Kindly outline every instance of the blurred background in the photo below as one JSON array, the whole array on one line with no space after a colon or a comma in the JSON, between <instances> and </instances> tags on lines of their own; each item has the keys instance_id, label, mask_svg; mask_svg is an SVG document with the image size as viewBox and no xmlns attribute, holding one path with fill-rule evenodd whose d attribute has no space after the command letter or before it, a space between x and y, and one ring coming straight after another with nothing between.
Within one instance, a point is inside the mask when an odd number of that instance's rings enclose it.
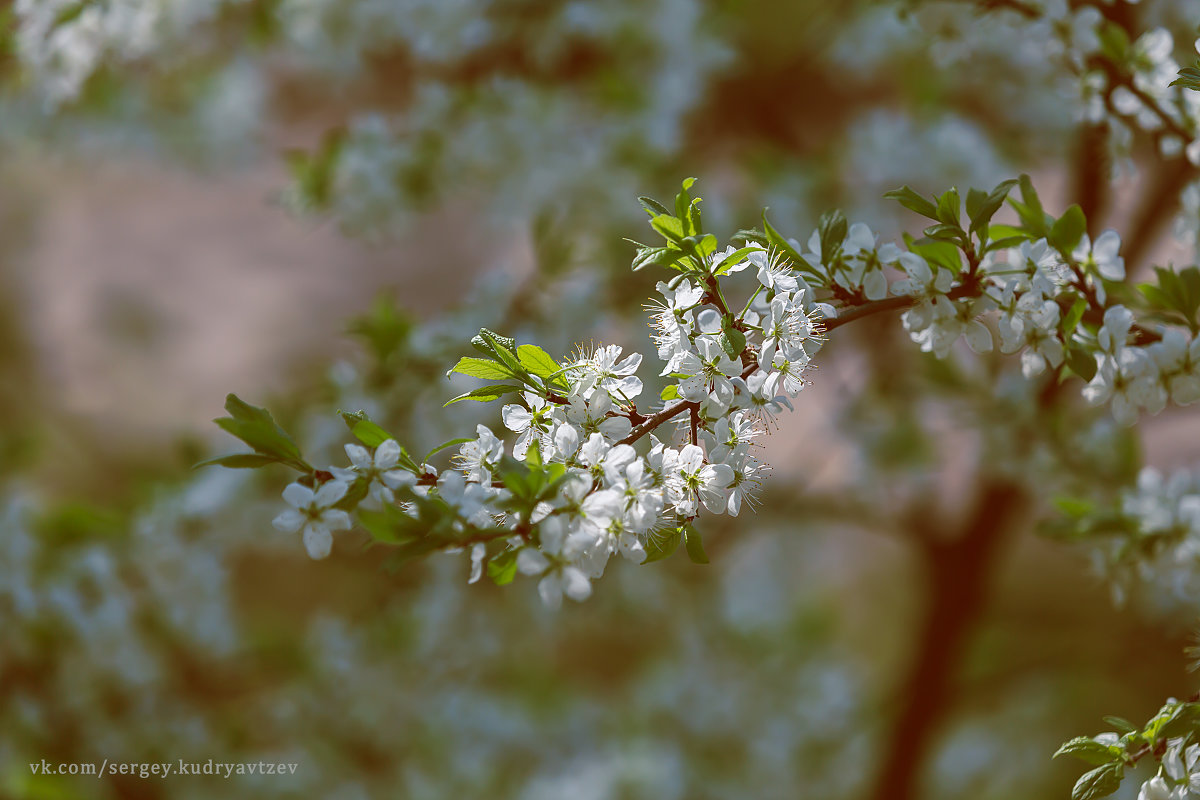
<instances>
[{"instance_id":1,"label":"blurred background","mask_svg":"<svg viewBox=\"0 0 1200 800\"><path fill-rule=\"evenodd\" d=\"M880 196L905 182L926 193L1032 174L1050 211L1081 202L1095 232L1118 226L1131 273L1165 261L1192 264L1199 215L1194 172L1088 117L1059 16L1020 3L715 0L183 0L163 2L14 2L0 4L0 683L0 797L11 798L688 798L1066 798L1080 770L1049 758L1065 738L1104 731L1103 713L1139 720L1195 688L1184 655L1196 600L1149 583L1119 594L1090 567L1090 551L1036 534L1057 493L1117 491L1146 463L1170 470L1200 456L1196 421L1171 410L1130 432L1077 402L1078 391L1023 380L1014 356L923 356L892 317L848 327L822 352L812 383L764 443L772 471L756 514L703 520L711 565L614 563L589 602L547 613L529 583L469 586L461 555L397 567L360 532L340 536L329 560L309 562L298 541L271 528L287 473L190 468L196 461L238 448L213 425L228 391L272 410L316 464L343 464L341 409L364 409L418 454L483 422L500 431L498 408L440 405L469 386L444 377L481 325L539 344L558 357L591 340L647 350L644 304L662 275L629 271L633 240L648 235L636 196L668 197L694 174L709 228L724 237L769 217L782 232L805 242L822 212L839 207L889 240L921 223ZM83 779L30 774L39 759L70 761L296 761L295 776ZM1131 35L1165 25L1186 64L1200 1L1105 5L1101 9Z\"/></svg>"}]
</instances>

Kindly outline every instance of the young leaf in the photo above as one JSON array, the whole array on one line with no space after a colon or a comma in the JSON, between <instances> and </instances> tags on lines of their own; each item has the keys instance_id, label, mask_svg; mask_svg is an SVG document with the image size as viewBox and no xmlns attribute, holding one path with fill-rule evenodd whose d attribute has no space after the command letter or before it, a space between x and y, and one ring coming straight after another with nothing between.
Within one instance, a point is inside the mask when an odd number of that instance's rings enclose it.
<instances>
[{"instance_id":1,"label":"young leaf","mask_svg":"<svg viewBox=\"0 0 1200 800\"><path fill-rule=\"evenodd\" d=\"M922 196L905 184L899 188L884 193L883 198L896 200L904 207L916 213L934 220L938 220L937 209L933 202Z\"/></svg>"},{"instance_id":2,"label":"young leaf","mask_svg":"<svg viewBox=\"0 0 1200 800\"><path fill-rule=\"evenodd\" d=\"M1050 230L1048 238L1049 243L1061 252L1069 254L1076 248L1086 231L1086 218L1080 206L1076 204L1069 207L1059 219L1055 221Z\"/></svg>"},{"instance_id":3,"label":"young leaf","mask_svg":"<svg viewBox=\"0 0 1200 800\"><path fill-rule=\"evenodd\" d=\"M967 211L970 222L970 232L988 231L988 226L991 220L1001 207L1009 192L1018 183L1014 178L1002 182L990 193L981 199L976 197L974 211L972 207L972 195L976 190L972 190L968 195L967 204Z\"/></svg>"},{"instance_id":4,"label":"young leaf","mask_svg":"<svg viewBox=\"0 0 1200 800\"><path fill-rule=\"evenodd\" d=\"M961 227L959 218L961 211L961 203L959 195L955 188L951 188L938 197L936 216L938 220L957 229Z\"/></svg>"},{"instance_id":5,"label":"young leaf","mask_svg":"<svg viewBox=\"0 0 1200 800\"><path fill-rule=\"evenodd\" d=\"M823 214L819 221L818 232L820 242L822 264L831 265L841 251L843 244L848 232L848 223L843 213L839 209L835 211Z\"/></svg>"},{"instance_id":6,"label":"young leaf","mask_svg":"<svg viewBox=\"0 0 1200 800\"><path fill-rule=\"evenodd\" d=\"M1114 761L1098 767L1084 774L1077 782L1072 791L1072 800L1092 800L1110 795L1120 787L1124 771L1124 765L1119 761Z\"/></svg>"},{"instance_id":7,"label":"young leaf","mask_svg":"<svg viewBox=\"0 0 1200 800\"><path fill-rule=\"evenodd\" d=\"M647 558L641 563L646 564L665 559L674 553L683 538L683 532L681 528L670 528L665 530L653 531L647 536L646 546Z\"/></svg>"},{"instance_id":8,"label":"young leaf","mask_svg":"<svg viewBox=\"0 0 1200 800\"><path fill-rule=\"evenodd\" d=\"M683 222L677 217L667 214L662 214L651 219L651 226L667 240L676 244L680 244L686 234Z\"/></svg>"},{"instance_id":9,"label":"young leaf","mask_svg":"<svg viewBox=\"0 0 1200 800\"><path fill-rule=\"evenodd\" d=\"M535 376L547 378L559 372L562 367L545 351L536 345L530 344L523 344L517 347L518 360L522 366Z\"/></svg>"},{"instance_id":10,"label":"young leaf","mask_svg":"<svg viewBox=\"0 0 1200 800\"><path fill-rule=\"evenodd\" d=\"M455 397L445 403L443 407L467 399L475 400L481 402L489 402L498 399L506 394L522 391L523 387L517 385L495 384L478 388Z\"/></svg>"},{"instance_id":11,"label":"young leaf","mask_svg":"<svg viewBox=\"0 0 1200 800\"><path fill-rule=\"evenodd\" d=\"M641 196L637 199L642 206L652 218L661 215L670 213L668 209L656 200L646 196Z\"/></svg>"},{"instance_id":12,"label":"young leaf","mask_svg":"<svg viewBox=\"0 0 1200 800\"><path fill-rule=\"evenodd\" d=\"M688 555L692 562L696 564L710 564L709 560L704 550L699 532L694 527L691 523L687 523L683 529L683 533L685 548Z\"/></svg>"},{"instance_id":13,"label":"young leaf","mask_svg":"<svg viewBox=\"0 0 1200 800\"><path fill-rule=\"evenodd\" d=\"M517 572L517 563L518 549L510 549L499 554L490 559L487 564L487 573L490 579L498 586L507 585L513 581Z\"/></svg>"},{"instance_id":14,"label":"young leaf","mask_svg":"<svg viewBox=\"0 0 1200 800\"><path fill-rule=\"evenodd\" d=\"M1106 716L1102 718L1105 723L1117 729L1120 733L1124 734L1133 732L1137 730L1135 726L1127 720L1123 718L1115 716Z\"/></svg>"},{"instance_id":15,"label":"young leaf","mask_svg":"<svg viewBox=\"0 0 1200 800\"><path fill-rule=\"evenodd\" d=\"M430 450L422 459L422 464L427 464L432 457L443 450L469 442L474 441L474 437L461 437L450 440L439 445Z\"/></svg>"},{"instance_id":16,"label":"young leaf","mask_svg":"<svg viewBox=\"0 0 1200 800\"><path fill-rule=\"evenodd\" d=\"M470 377L488 380L501 380L513 377L513 371L498 361L471 357L462 357L454 367L447 372L447 376L457 373Z\"/></svg>"},{"instance_id":17,"label":"young leaf","mask_svg":"<svg viewBox=\"0 0 1200 800\"><path fill-rule=\"evenodd\" d=\"M230 468L255 468L274 463L280 463L281 460L273 456L263 455L255 453L238 453L205 460L193 465L193 469L212 465Z\"/></svg>"},{"instance_id":18,"label":"young leaf","mask_svg":"<svg viewBox=\"0 0 1200 800\"><path fill-rule=\"evenodd\" d=\"M749 245L738 249L723 257L714 267L713 274L718 277L727 274L728 270L737 264L743 262L749 253L761 251L764 249L756 245Z\"/></svg>"},{"instance_id":19,"label":"young leaf","mask_svg":"<svg viewBox=\"0 0 1200 800\"><path fill-rule=\"evenodd\" d=\"M249 405L233 394L228 394L225 407L230 416L213 420L219 427L245 442L258 454L271 457L302 472L312 472L313 468L303 459L299 448L289 435L277 425L266 409Z\"/></svg>"},{"instance_id":20,"label":"young leaf","mask_svg":"<svg viewBox=\"0 0 1200 800\"><path fill-rule=\"evenodd\" d=\"M1105 764L1120 758L1121 752L1120 748L1103 744L1091 738L1081 736L1070 740L1062 745L1055 753L1053 757L1056 758L1062 755L1069 755L1094 766Z\"/></svg>"},{"instance_id":21,"label":"young leaf","mask_svg":"<svg viewBox=\"0 0 1200 800\"><path fill-rule=\"evenodd\" d=\"M794 268L810 273L819 278L821 277L791 244L788 240L781 235L770 223L764 210L762 219L766 238L769 244L784 254L787 259L792 262Z\"/></svg>"},{"instance_id":22,"label":"young leaf","mask_svg":"<svg viewBox=\"0 0 1200 800\"><path fill-rule=\"evenodd\" d=\"M1178 77L1169 84L1172 87L1177 85L1189 90L1200 91L1200 60L1197 60L1193 66L1182 68L1178 73Z\"/></svg>"}]
</instances>

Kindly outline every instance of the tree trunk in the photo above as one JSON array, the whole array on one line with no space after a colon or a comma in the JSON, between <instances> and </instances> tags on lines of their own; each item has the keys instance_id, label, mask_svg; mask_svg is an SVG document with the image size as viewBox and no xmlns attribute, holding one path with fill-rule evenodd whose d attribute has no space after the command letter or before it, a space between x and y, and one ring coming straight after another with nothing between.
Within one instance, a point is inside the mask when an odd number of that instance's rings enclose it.
<instances>
[{"instance_id":1,"label":"tree trunk","mask_svg":"<svg viewBox=\"0 0 1200 800\"><path fill-rule=\"evenodd\" d=\"M907 677L899 684L898 712L885 743L881 767L869 797L875 800L912 800L918 796L919 783L937 731L954 703L954 682L965 646L983 614L989 583L1001 544L1025 503L1025 492L1010 480L984 477L976 504L958 537L944 542L932 539L922 539L923 574L928 586L928 599Z\"/></svg>"}]
</instances>

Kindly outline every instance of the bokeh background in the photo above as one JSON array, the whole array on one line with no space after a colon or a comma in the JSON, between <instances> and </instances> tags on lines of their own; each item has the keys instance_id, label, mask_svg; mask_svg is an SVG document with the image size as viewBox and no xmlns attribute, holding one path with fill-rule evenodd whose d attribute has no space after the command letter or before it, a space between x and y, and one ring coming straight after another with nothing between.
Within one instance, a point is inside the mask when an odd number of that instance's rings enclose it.
<instances>
[{"instance_id":1,"label":"bokeh background","mask_svg":"<svg viewBox=\"0 0 1200 800\"><path fill-rule=\"evenodd\" d=\"M1054 25L996 3L770 2L766 0L440 0L273 0L0 4L0 534L0 796L15 798L699 798L1066 798L1079 770L1049 757L1065 738L1104 731L1103 713L1141 719L1194 687L1184 656L1195 605L1151 583L1120 594L1090 568L1090 551L1037 535L1055 491L1070 486L1116 491L1144 461L1169 470L1200 456L1196 419L1169 411L1133 432L1117 431L1104 415L1068 403L1051 419L1011 358L955 353L943 363L917 352L894 317L839 330L805 391L764 444L772 472L755 515L704 520L711 565L614 563L589 602L548 613L530 583L469 586L461 555L396 567L359 532L340 536L331 559L311 563L298 542L270 527L287 473L190 468L198 460L237 448L212 425L228 391L271 409L317 463L342 463L339 408L367 410L417 454L484 421L499 431L498 408L440 405L464 387L444 374L482 325L563 354L592 339L646 350L645 303L660 275L629 272L632 240L647 235L636 195L669 196L684 176L697 175L708 226L723 235L758 224L763 206L782 231L805 241L822 211L839 207L890 239L920 223L880 197L903 182L927 193L1032 173L1050 209L1081 202L1098 230L1121 227L1131 271L1157 260L1192 263L1196 210L1178 198L1188 179L1136 141L1114 154L1105 131L1082 121L1083 103ZM296 761L295 776L252 779L38 777L28 766L67 761ZM1148 2L1104 10L1132 33L1167 25L1186 61L1200 2ZM1065 460L1052 447L1063 419L1092 436L1092 450ZM984 536L982 553L952 546Z\"/></svg>"}]
</instances>

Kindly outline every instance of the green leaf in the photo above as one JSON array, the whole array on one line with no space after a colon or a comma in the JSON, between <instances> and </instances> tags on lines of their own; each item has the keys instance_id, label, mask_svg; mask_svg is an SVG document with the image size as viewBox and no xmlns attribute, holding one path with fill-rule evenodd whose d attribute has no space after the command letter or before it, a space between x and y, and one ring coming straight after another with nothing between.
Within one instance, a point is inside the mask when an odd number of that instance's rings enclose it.
<instances>
[{"instance_id":1,"label":"green leaf","mask_svg":"<svg viewBox=\"0 0 1200 800\"><path fill-rule=\"evenodd\" d=\"M255 453L239 453L219 457L199 462L191 468L195 469L206 466L221 466L229 468L257 468L273 463L280 463L280 459L273 456L263 455Z\"/></svg>"},{"instance_id":2,"label":"green leaf","mask_svg":"<svg viewBox=\"0 0 1200 800\"><path fill-rule=\"evenodd\" d=\"M970 233L977 233L981 231L987 231L991 219L999 210L1011 189L1017 184L1017 180L1011 179L1002 182L988 194L973 189L968 193L967 204L967 212L970 223Z\"/></svg>"},{"instance_id":3,"label":"green leaf","mask_svg":"<svg viewBox=\"0 0 1200 800\"><path fill-rule=\"evenodd\" d=\"M822 263L829 265L837 258L841 251L848 232L848 223L843 213L838 209L821 216L818 227Z\"/></svg>"},{"instance_id":4,"label":"green leaf","mask_svg":"<svg viewBox=\"0 0 1200 800\"><path fill-rule=\"evenodd\" d=\"M1178 72L1178 77L1169 84L1172 87L1177 85L1189 90L1200 91L1200 59L1190 67L1183 68Z\"/></svg>"},{"instance_id":5,"label":"green leaf","mask_svg":"<svg viewBox=\"0 0 1200 800\"><path fill-rule=\"evenodd\" d=\"M985 253L988 252L1017 246L1030 239L1027 233L1019 236L1007 237L991 241L990 240L984 250Z\"/></svg>"},{"instance_id":6,"label":"green leaf","mask_svg":"<svg viewBox=\"0 0 1200 800\"><path fill-rule=\"evenodd\" d=\"M696 263L701 264L705 263L708 256L715 252L717 245L717 240L715 236L711 234L705 234L699 237L691 235L684 237L681 244L684 250L692 256Z\"/></svg>"},{"instance_id":7,"label":"green leaf","mask_svg":"<svg viewBox=\"0 0 1200 800\"><path fill-rule=\"evenodd\" d=\"M396 438L380 426L368 419L363 412L351 412L339 411L340 415L350 429L351 433L363 444L372 448L377 447L385 441Z\"/></svg>"},{"instance_id":8,"label":"green leaf","mask_svg":"<svg viewBox=\"0 0 1200 800\"><path fill-rule=\"evenodd\" d=\"M682 269L678 262L687 256L684 252L676 247L649 247L639 244L639 249L632 263L632 271L638 271L650 266L657 266L672 269Z\"/></svg>"},{"instance_id":9,"label":"green leaf","mask_svg":"<svg viewBox=\"0 0 1200 800\"><path fill-rule=\"evenodd\" d=\"M669 215L670 211L658 201L646 196L639 196L638 201L651 217L662 215Z\"/></svg>"},{"instance_id":10,"label":"green leaf","mask_svg":"<svg viewBox=\"0 0 1200 800\"><path fill-rule=\"evenodd\" d=\"M906 185L887 192L882 196L887 199L893 199L909 210L934 220L938 219L937 209L933 202L922 196Z\"/></svg>"},{"instance_id":11,"label":"green leaf","mask_svg":"<svg viewBox=\"0 0 1200 800\"><path fill-rule=\"evenodd\" d=\"M1064 316L1062 326L1063 336L1068 340L1082 319L1089 305L1088 301L1083 296L1077 296L1071 307Z\"/></svg>"},{"instance_id":12,"label":"green leaf","mask_svg":"<svg viewBox=\"0 0 1200 800\"><path fill-rule=\"evenodd\" d=\"M791 262L794 269L807 273L822 283L826 283L828 278L815 270L813 266L796 251L791 242L786 240L770 223L767 218L767 210L763 208L762 217L762 229L766 231L768 244L777 249Z\"/></svg>"},{"instance_id":13,"label":"green leaf","mask_svg":"<svg viewBox=\"0 0 1200 800\"><path fill-rule=\"evenodd\" d=\"M684 542L686 551L692 562L696 564L710 564L709 560L704 550L699 532L698 532L690 522L684 526L683 531Z\"/></svg>"},{"instance_id":14,"label":"green leaf","mask_svg":"<svg viewBox=\"0 0 1200 800\"><path fill-rule=\"evenodd\" d=\"M516 342L511 338L502 336L483 327L478 335L472 339L472 345L490 355L495 359L501 362L511 370L513 375L519 376L525 373L524 368L520 366L516 353Z\"/></svg>"},{"instance_id":15,"label":"green leaf","mask_svg":"<svg viewBox=\"0 0 1200 800\"><path fill-rule=\"evenodd\" d=\"M999 239L1013 238L1021 240L1026 240L1030 238L1030 233L1023 228L1004 224L989 225L988 232L989 238L994 240Z\"/></svg>"},{"instance_id":16,"label":"green leaf","mask_svg":"<svg viewBox=\"0 0 1200 800\"><path fill-rule=\"evenodd\" d=\"M413 323L399 307L390 292L381 292L376 295L369 312L351 319L346 332L363 340L370 349L378 362L384 362L397 351L402 348L408 339Z\"/></svg>"},{"instance_id":17,"label":"green leaf","mask_svg":"<svg viewBox=\"0 0 1200 800\"><path fill-rule=\"evenodd\" d=\"M1110 795L1120 787L1123 778L1124 766L1119 760L1098 767L1084 774L1077 782L1072 791L1072 800L1090 800Z\"/></svg>"},{"instance_id":18,"label":"green leaf","mask_svg":"<svg viewBox=\"0 0 1200 800\"><path fill-rule=\"evenodd\" d=\"M931 239L925 239L917 241L905 233L904 239L909 250L924 258L932 264L950 271L955 276L961 271L962 267L959 248L951 242Z\"/></svg>"},{"instance_id":19,"label":"green leaf","mask_svg":"<svg viewBox=\"0 0 1200 800\"><path fill-rule=\"evenodd\" d=\"M1062 513L1072 517L1081 518L1090 514L1095 511L1095 505L1090 501L1085 499L1063 496L1053 499L1054 506Z\"/></svg>"},{"instance_id":20,"label":"green leaf","mask_svg":"<svg viewBox=\"0 0 1200 800\"><path fill-rule=\"evenodd\" d=\"M673 383L667 385L660 393L660 400L667 401L677 399L680 397L678 384Z\"/></svg>"},{"instance_id":21,"label":"green leaf","mask_svg":"<svg viewBox=\"0 0 1200 800\"><path fill-rule=\"evenodd\" d=\"M960 223L961 203L957 189L951 188L938 197L936 217L940 221L957 229L961 229Z\"/></svg>"},{"instance_id":22,"label":"green leaf","mask_svg":"<svg viewBox=\"0 0 1200 800\"><path fill-rule=\"evenodd\" d=\"M1106 18L1097 28L1097 33L1100 44L1100 52L1117 66L1123 65L1129 56L1130 46L1129 35L1122 26Z\"/></svg>"},{"instance_id":23,"label":"green leaf","mask_svg":"<svg viewBox=\"0 0 1200 800\"><path fill-rule=\"evenodd\" d=\"M351 484L345 495L333 506L334 508L347 511L352 511L367 497L370 482L366 477L358 476Z\"/></svg>"},{"instance_id":24,"label":"green leaf","mask_svg":"<svg viewBox=\"0 0 1200 800\"><path fill-rule=\"evenodd\" d=\"M1121 748L1100 743L1089 737L1076 737L1063 744L1054 754L1054 758L1064 755L1072 756L1094 766L1108 763L1120 759L1121 755Z\"/></svg>"},{"instance_id":25,"label":"green leaf","mask_svg":"<svg viewBox=\"0 0 1200 800\"><path fill-rule=\"evenodd\" d=\"M688 191L694 184L696 179L690 177L681 182L682 189L675 197L675 215L680 224L684 235L695 235L701 231L698 206L699 198L693 200Z\"/></svg>"},{"instance_id":26,"label":"green leaf","mask_svg":"<svg viewBox=\"0 0 1200 800\"><path fill-rule=\"evenodd\" d=\"M303 459L299 448L289 435L277 425L266 409L249 405L233 394L228 394L224 407L231 416L213 420L219 427L243 441L259 454L271 457L302 472L312 472L313 468Z\"/></svg>"},{"instance_id":27,"label":"green leaf","mask_svg":"<svg viewBox=\"0 0 1200 800\"><path fill-rule=\"evenodd\" d=\"M498 361L471 357L462 357L454 367L447 372L447 376L455 373L486 380L501 380L514 377L513 371Z\"/></svg>"},{"instance_id":28,"label":"green leaf","mask_svg":"<svg viewBox=\"0 0 1200 800\"><path fill-rule=\"evenodd\" d=\"M716 265L712 273L718 277L726 274L730 268L743 261L749 253L762 251L762 247L755 245L750 245L738 249L723 258Z\"/></svg>"},{"instance_id":29,"label":"green leaf","mask_svg":"<svg viewBox=\"0 0 1200 800\"><path fill-rule=\"evenodd\" d=\"M645 546L647 557L642 563L647 564L665 559L674 553L683 539L683 528L669 528L664 530L652 531L648 534Z\"/></svg>"},{"instance_id":30,"label":"green leaf","mask_svg":"<svg viewBox=\"0 0 1200 800\"><path fill-rule=\"evenodd\" d=\"M679 245L686 234L683 223L678 217L667 214L662 214L651 219L651 226L665 238L669 241Z\"/></svg>"},{"instance_id":31,"label":"green leaf","mask_svg":"<svg viewBox=\"0 0 1200 800\"><path fill-rule=\"evenodd\" d=\"M1123 718L1115 716L1106 716L1102 718L1105 723L1113 727L1122 734L1134 732L1138 729L1127 720Z\"/></svg>"},{"instance_id":32,"label":"green leaf","mask_svg":"<svg viewBox=\"0 0 1200 800\"><path fill-rule=\"evenodd\" d=\"M512 583L517 573L517 563L518 549L509 549L491 558L487 563L487 573L490 579L498 586L502 586Z\"/></svg>"},{"instance_id":33,"label":"green leaf","mask_svg":"<svg viewBox=\"0 0 1200 800\"><path fill-rule=\"evenodd\" d=\"M1049 243L1061 252L1069 255L1078 245L1086 231L1086 218L1080 206L1076 204L1069 207L1059 219L1055 221L1050 230L1048 238Z\"/></svg>"},{"instance_id":34,"label":"green leaf","mask_svg":"<svg viewBox=\"0 0 1200 800\"><path fill-rule=\"evenodd\" d=\"M536 345L530 344L524 344L517 347L517 352L519 363L535 376L547 378L559 372L562 367L545 351Z\"/></svg>"},{"instance_id":35,"label":"green leaf","mask_svg":"<svg viewBox=\"0 0 1200 800\"><path fill-rule=\"evenodd\" d=\"M1095 375L1097 368L1095 357L1088 351L1078 347L1070 346L1066 352L1066 362L1071 371L1084 380L1090 382Z\"/></svg>"},{"instance_id":36,"label":"green leaf","mask_svg":"<svg viewBox=\"0 0 1200 800\"><path fill-rule=\"evenodd\" d=\"M393 505L386 505L380 510L358 509L356 516L359 525L375 540L382 543L393 545L412 540L419 535L422 523Z\"/></svg>"},{"instance_id":37,"label":"green leaf","mask_svg":"<svg viewBox=\"0 0 1200 800\"><path fill-rule=\"evenodd\" d=\"M747 341L745 334L732 326L730 318L727 317L722 320L723 333L720 340L723 349L730 358L737 359L745 349Z\"/></svg>"},{"instance_id":38,"label":"green leaf","mask_svg":"<svg viewBox=\"0 0 1200 800\"><path fill-rule=\"evenodd\" d=\"M1195 730L1198 722L1200 722L1200 703L1192 702L1178 703L1177 710L1161 723L1156 733L1157 737L1161 739L1167 739L1186 734Z\"/></svg>"},{"instance_id":39,"label":"green leaf","mask_svg":"<svg viewBox=\"0 0 1200 800\"><path fill-rule=\"evenodd\" d=\"M1019 179L1022 200L1019 202L1009 196L1008 201L1010 205L1017 213L1026 231L1035 239L1047 237L1049 232L1048 216L1045 211L1028 175L1022 174Z\"/></svg>"},{"instance_id":40,"label":"green leaf","mask_svg":"<svg viewBox=\"0 0 1200 800\"><path fill-rule=\"evenodd\" d=\"M430 459L439 452L449 448L469 442L475 441L474 437L461 437L450 440L439 445L430 450L422 459L422 464L428 463Z\"/></svg>"},{"instance_id":41,"label":"green leaf","mask_svg":"<svg viewBox=\"0 0 1200 800\"><path fill-rule=\"evenodd\" d=\"M965 242L963 230L956 225L940 224L928 227L924 231L924 235L934 239L959 243Z\"/></svg>"},{"instance_id":42,"label":"green leaf","mask_svg":"<svg viewBox=\"0 0 1200 800\"><path fill-rule=\"evenodd\" d=\"M489 402L500 398L507 394L522 391L524 387L516 385L495 384L478 388L460 395L446 402L443 407L467 399L475 400L481 402Z\"/></svg>"}]
</instances>

